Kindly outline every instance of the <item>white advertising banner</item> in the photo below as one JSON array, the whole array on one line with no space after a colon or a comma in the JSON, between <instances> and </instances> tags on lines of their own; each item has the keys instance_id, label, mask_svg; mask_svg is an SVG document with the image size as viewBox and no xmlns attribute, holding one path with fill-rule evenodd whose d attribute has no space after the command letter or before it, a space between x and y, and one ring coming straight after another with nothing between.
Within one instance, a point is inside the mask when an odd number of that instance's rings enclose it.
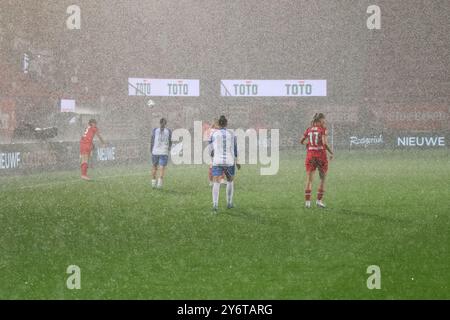
<instances>
[{"instance_id":1,"label":"white advertising banner","mask_svg":"<svg viewBox=\"0 0 450 320\"><path fill-rule=\"evenodd\" d=\"M221 80L221 96L238 97L302 97L323 96L327 96L327 80Z\"/></svg>"},{"instance_id":2,"label":"white advertising banner","mask_svg":"<svg viewBox=\"0 0 450 320\"><path fill-rule=\"evenodd\" d=\"M62 112L75 112L75 107L76 105L75 100L69 99L61 99L60 103L61 111Z\"/></svg>"},{"instance_id":3,"label":"white advertising banner","mask_svg":"<svg viewBox=\"0 0 450 320\"><path fill-rule=\"evenodd\" d=\"M199 96L200 91L199 80L189 79L159 79L137 78L128 78L128 92L129 96L195 96Z\"/></svg>"}]
</instances>

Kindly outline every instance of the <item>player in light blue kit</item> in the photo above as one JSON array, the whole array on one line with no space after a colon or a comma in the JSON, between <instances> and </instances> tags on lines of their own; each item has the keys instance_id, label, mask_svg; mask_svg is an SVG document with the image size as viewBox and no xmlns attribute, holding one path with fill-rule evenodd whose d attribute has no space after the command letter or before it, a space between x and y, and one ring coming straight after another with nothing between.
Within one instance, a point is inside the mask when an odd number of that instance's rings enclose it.
<instances>
[{"instance_id":1,"label":"player in light blue kit","mask_svg":"<svg viewBox=\"0 0 450 320\"><path fill-rule=\"evenodd\" d=\"M219 120L219 130L216 130L211 136L209 142L210 153L212 157L212 167L213 185L212 189L213 207L213 212L217 214L220 189L220 179L224 173L227 180L226 194L227 202L227 208L229 209L233 208L233 204L234 184L233 180L235 175L235 167L240 168L237 157L238 157L237 142L236 137L232 131L226 128L227 126L227 121L226 117L222 115Z\"/></svg>"},{"instance_id":2,"label":"player in light blue kit","mask_svg":"<svg viewBox=\"0 0 450 320\"><path fill-rule=\"evenodd\" d=\"M172 133L170 129L166 128L167 122L166 118L160 118L160 127L153 129L152 134L151 141L152 169L152 188L162 188L165 171L168 161L169 153L171 148L172 142ZM158 168L159 166L160 172L158 180L156 180Z\"/></svg>"}]
</instances>

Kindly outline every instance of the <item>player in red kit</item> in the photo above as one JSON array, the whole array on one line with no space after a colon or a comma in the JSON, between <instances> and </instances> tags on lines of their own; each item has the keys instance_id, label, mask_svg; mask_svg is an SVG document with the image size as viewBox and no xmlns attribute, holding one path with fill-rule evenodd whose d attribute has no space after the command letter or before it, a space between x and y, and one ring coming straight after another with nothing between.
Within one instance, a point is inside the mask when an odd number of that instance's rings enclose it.
<instances>
[{"instance_id":1,"label":"player in red kit","mask_svg":"<svg viewBox=\"0 0 450 320\"><path fill-rule=\"evenodd\" d=\"M86 180L91 180L87 175L88 165L91 155L93 148L93 139L96 134L103 145L105 142L98 132L97 123L95 119L91 119L88 123L88 126L85 131L80 141L80 148L81 170L81 179Z\"/></svg>"},{"instance_id":2,"label":"player in red kit","mask_svg":"<svg viewBox=\"0 0 450 320\"><path fill-rule=\"evenodd\" d=\"M330 160L332 159L333 153L328 145L327 136L327 130L325 126L325 116L321 113L316 113L311 123L311 127L306 130L300 142L307 146L307 154L305 164L307 176L305 190L305 208L311 208L311 192L314 173L317 168L319 172L320 182L318 190L316 204L318 207L325 208L325 205L322 200L325 190L325 178L327 173L328 167L327 150L330 154Z\"/></svg>"}]
</instances>

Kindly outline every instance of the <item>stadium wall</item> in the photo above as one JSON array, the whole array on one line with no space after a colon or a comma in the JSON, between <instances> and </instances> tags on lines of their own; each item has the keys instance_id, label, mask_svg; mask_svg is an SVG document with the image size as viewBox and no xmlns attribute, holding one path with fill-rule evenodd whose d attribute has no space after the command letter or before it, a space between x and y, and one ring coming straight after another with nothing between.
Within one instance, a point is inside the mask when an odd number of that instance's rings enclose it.
<instances>
[{"instance_id":1,"label":"stadium wall","mask_svg":"<svg viewBox=\"0 0 450 320\"><path fill-rule=\"evenodd\" d=\"M79 157L79 142L47 142L45 143L31 143L0 145L0 175L8 175L34 173L45 171L68 170L78 169L80 164ZM93 165L96 167L102 167L138 163L149 160L149 146L137 140L130 140L126 141L113 141L107 146L94 148L93 155Z\"/></svg>"},{"instance_id":2,"label":"stadium wall","mask_svg":"<svg viewBox=\"0 0 450 320\"><path fill-rule=\"evenodd\" d=\"M44 171L75 170L79 168L79 142L41 142L37 143L7 144L0 145L0 175L10 175L35 173ZM399 130L395 131L390 130L386 131L362 130L349 131L342 129L342 131L337 130L333 134L333 146L336 151L355 150L362 152L366 150L376 149L417 150L423 150L448 149L450 134L449 130L423 133ZM142 163L150 161L149 143L139 139L119 140L113 141L105 147L96 147L93 152L93 166L98 167L117 166ZM298 143L294 145L280 145L281 150L290 149L305 150Z\"/></svg>"}]
</instances>

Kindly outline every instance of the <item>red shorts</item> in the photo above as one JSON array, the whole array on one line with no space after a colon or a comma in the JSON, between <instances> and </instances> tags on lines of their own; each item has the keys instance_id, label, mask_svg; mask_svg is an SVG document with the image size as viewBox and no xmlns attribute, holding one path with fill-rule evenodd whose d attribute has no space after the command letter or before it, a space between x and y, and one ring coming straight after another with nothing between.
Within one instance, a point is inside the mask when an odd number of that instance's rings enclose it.
<instances>
[{"instance_id":1,"label":"red shorts","mask_svg":"<svg viewBox=\"0 0 450 320\"><path fill-rule=\"evenodd\" d=\"M92 144L84 143L80 142L80 155L90 155L93 148L93 146Z\"/></svg>"},{"instance_id":2,"label":"red shorts","mask_svg":"<svg viewBox=\"0 0 450 320\"><path fill-rule=\"evenodd\" d=\"M314 171L318 169L320 173L322 173L326 174L328 169L328 161L326 153L314 153L308 152L306 157L305 162L306 171L309 172Z\"/></svg>"}]
</instances>

